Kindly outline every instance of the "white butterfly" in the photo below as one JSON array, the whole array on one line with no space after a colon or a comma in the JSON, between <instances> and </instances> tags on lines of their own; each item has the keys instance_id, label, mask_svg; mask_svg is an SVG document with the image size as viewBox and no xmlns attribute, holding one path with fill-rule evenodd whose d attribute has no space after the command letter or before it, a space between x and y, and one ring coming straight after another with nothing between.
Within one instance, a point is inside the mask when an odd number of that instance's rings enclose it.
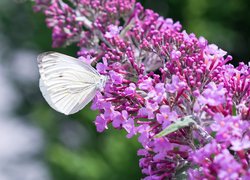
<instances>
[{"instance_id":1,"label":"white butterfly","mask_svg":"<svg viewBox=\"0 0 250 180\"><path fill-rule=\"evenodd\" d=\"M37 60L40 74L40 81L39 85L43 96L49 105L54 109L58 111L67 115L72 114L77 112L86 106L94 97L97 91L102 90L106 82L107 77L99 74L92 66L77 59L60 53L52 52L45 52L38 56Z\"/></svg>"}]
</instances>

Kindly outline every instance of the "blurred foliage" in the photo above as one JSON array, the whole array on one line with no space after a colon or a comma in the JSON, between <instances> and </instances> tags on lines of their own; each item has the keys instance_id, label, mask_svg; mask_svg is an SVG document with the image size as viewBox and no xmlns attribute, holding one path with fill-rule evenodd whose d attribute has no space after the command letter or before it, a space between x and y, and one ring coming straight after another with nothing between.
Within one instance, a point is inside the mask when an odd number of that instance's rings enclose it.
<instances>
[{"instance_id":1,"label":"blurred foliage","mask_svg":"<svg viewBox=\"0 0 250 180\"><path fill-rule=\"evenodd\" d=\"M38 88L38 82L29 85L21 83L10 77L17 90L21 92L22 96L22 102L16 110L15 115L28 118L30 123L34 124L42 129L44 133L46 141L45 152L42 157L47 164L54 180L113 179L140 179L141 175L138 159L136 152L139 147L136 138L130 139L125 138L126 133L111 128L102 134L97 133L93 121L97 113L89 110L89 107L74 115L67 117L54 111L46 104L41 95ZM234 58L233 64L237 64L238 60L248 62L250 55L250 40L249 36L250 26L250 12L248 8L250 5L250 1L246 0L234 1L236 0L154 0L141 0L142 4L147 8L153 9L157 12L165 17L171 17L176 21L180 21L184 28L189 33L193 32L198 36L204 36L211 43L215 43L221 48L229 52ZM8 67L8 63L3 59L11 59L12 52L16 49L30 49L37 52L41 52L50 50L62 52L74 56L77 50L75 46L70 46L65 48L55 49L51 49L51 31L47 28L42 14L33 12L31 2L23 0L10 1L6 0L0 0L0 31L4 36L6 44L5 53L2 60Z\"/></svg>"}]
</instances>

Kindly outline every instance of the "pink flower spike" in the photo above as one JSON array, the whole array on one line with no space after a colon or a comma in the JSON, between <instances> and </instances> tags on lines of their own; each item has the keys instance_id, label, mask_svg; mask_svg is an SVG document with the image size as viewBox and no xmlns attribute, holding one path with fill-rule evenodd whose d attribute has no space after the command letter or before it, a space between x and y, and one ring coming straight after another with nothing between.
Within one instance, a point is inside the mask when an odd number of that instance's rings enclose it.
<instances>
[{"instance_id":1,"label":"pink flower spike","mask_svg":"<svg viewBox=\"0 0 250 180\"><path fill-rule=\"evenodd\" d=\"M111 79L113 83L118 85L121 84L122 84L123 79L122 75L112 70L108 72L110 73L109 74Z\"/></svg>"},{"instance_id":2,"label":"pink flower spike","mask_svg":"<svg viewBox=\"0 0 250 180\"><path fill-rule=\"evenodd\" d=\"M82 56L79 57L79 60L84 62L88 64L91 64L93 62L94 58L91 58L90 54L89 56L88 54L86 58Z\"/></svg>"},{"instance_id":3,"label":"pink flower spike","mask_svg":"<svg viewBox=\"0 0 250 180\"><path fill-rule=\"evenodd\" d=\"M202 104L207 104L212 106L216 106L225 103L226 99L225 98L225 93L227 92L225 88L224 88L222 84L220 84L217 86L214 82L210 82L207 86L207 87L203 92L198 98L198 101Z\"/></svg>"},{"instance_id":4,"label":"pink flower spike","mask_svg":"<svg viewBox=\"0 0 250 180\"><path fill-rule=\"evenodd\" d=\"M108 28L109 32L108 30L105 34L106 39L107 38L113 38L115 36L119 35L120 32L122 28L120 25L119 27L114 25L109 25Z\"/></svg>"},{"instance_id":5,"label":"pink flower spike","mask_svg":"<svg viewBox=\"0 0 250 180\"><path fill-rule=\"evenodd\" d=\"M134 125L134 120L131 118L128 119L128 120L123 123L123 128L128 132L127 137L128 138L129 138L133 137L136 133L136 127Z\"/></svg>"},{"instance_id":6,"label":"pink flower spike","mask_svg":"<svg viewBox=\"0 0 250 180\"><path fill-rule=\"evenodd\" d=\"M166 91L170 92L171 93L179 92L180 91L184 88L186 87L186 83L180 80L178 76L174 75L172 77L172 83L170 84L166 84Z\"/></svg>"},{"instance_id":7,"label":"pink flower spike","mask_svg":"<svg viewBox=\"0 0 250 180\"><path fill-rule=\"evenodd\" d=\"M236 139L232 141L231 142L232 146L233 147L229 148L235 151L238 151L248 149L250 148L250 141L249 136L246 135L242 138Z\"/></svg>"},{"instance_id":8,"label":"pink flower spike","mask_svg":"<svg viewBox=\"0 0 250 180\"><path fill-rule=\"evenodd\" d=\"M95 124L98 132L102 132L106 129L108 129L107 125L108 121L105 119L103 115L100 115L96 117Z\"/></svg>"}]
</instances>

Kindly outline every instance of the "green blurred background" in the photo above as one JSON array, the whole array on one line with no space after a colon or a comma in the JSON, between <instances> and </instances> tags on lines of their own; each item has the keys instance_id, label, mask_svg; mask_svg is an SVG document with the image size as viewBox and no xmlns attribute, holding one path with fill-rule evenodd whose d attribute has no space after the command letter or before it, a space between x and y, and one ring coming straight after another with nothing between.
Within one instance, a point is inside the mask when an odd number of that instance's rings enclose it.
<instances>
[{"instance_id":1,"label":"green blurred background","mask_svg":"<svg viewBox=\"0 0 250 180\"><path fill-rule=\"evenodd\" d=\"M136 154L136 150L140 147L136 139L127 139L124 132L111 129L101 134L97 133L93 121L97 113L89 110L89 106L73 116L65 116L54 111L47 105L40 93L38 86L38 71L35 57L41 52L52 50L66 53L74 56L77 50L73 45L66 48L51 49L51 32L45 25L45 16L32 12L32 3L27 0L0 0L0 99L0 180L83 180L88 179L98 180L106 179L117 180L138 179L142 177L138 164L139 159ZM165 17L171 17L176 21L180 21L188 33L194 32L197 36L204 36L210 43L214 43L234 56L233 64L243 61L248 62L250 55L250 40L249 35L250 21L249 0L145 0L141 0L144 6L154 10Z\"/></svg>"}]
</instances>

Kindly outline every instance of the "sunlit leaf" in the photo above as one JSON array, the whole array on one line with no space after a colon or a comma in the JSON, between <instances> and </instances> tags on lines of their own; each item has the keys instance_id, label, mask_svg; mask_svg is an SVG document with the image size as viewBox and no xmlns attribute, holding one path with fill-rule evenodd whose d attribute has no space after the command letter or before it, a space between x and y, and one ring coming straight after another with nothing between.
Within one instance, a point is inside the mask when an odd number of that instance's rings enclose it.
<instances>
[{"instance_id":1,"label":"sunlit leaf","mask_svg":"<svg viewBox=\"0 0 250 180\"><path fill-rule=\"evenodd\" d=\"M159 138L160 137L165 136L180 129L184 127L187 127L191 125L192 124L196 124L195 120L191 118L193 117L191 116L187 116L185 117L177 119L174 123L173 123L167 127L162 131L155 136L155 137Z\"/></svg>"}]
</instances>

